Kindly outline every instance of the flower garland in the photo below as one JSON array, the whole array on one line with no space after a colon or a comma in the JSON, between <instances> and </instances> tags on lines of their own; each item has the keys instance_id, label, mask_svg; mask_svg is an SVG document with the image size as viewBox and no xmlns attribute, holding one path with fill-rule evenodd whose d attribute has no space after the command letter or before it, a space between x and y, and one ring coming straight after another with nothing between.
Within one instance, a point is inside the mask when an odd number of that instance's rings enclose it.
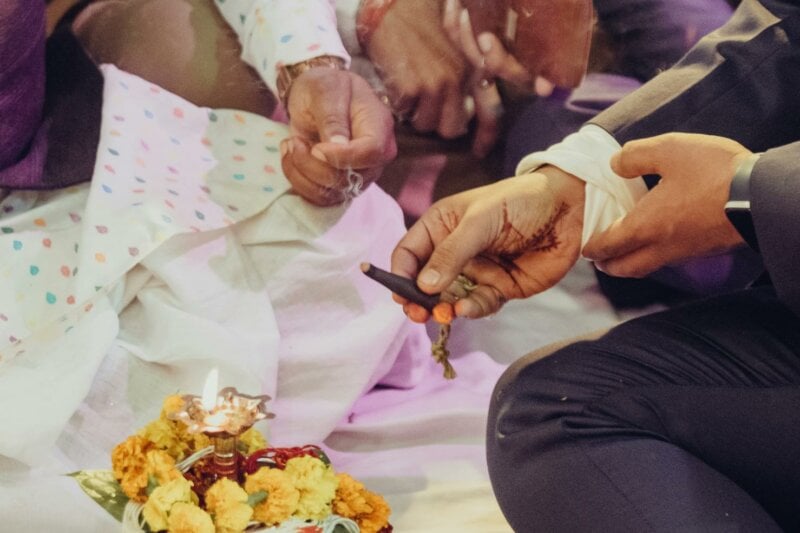
<instances>
[{"instance_id":1,"label":"flower garland","mask_svg":"<svg viewBox=\"0 0 800 533\"><path fill-rule=\"evenodd\" d=\"M344 473L336 473L322 450L315 446L288 448L269 448L262 434L253 427L242 434L238 441L244 475L241 483L225 478L207 480L202 473L202 468L182 473L176 463L209 445L207 436L188 433L183 424L171 419L169 415L182 407L181 396L170 396L165 400L159 417L115 447L111 454L113 475L128 498L143 505L142 515L150 530L174 533L239 533L255 522L268 526L277 525L289 519L322 520L333 514L355 521L363 533L387 533L392 530L389 522L390 508L383 497L366 489L363 484ZM201 458L195 465L203 466Z\"/></svg>"}]
</instances>

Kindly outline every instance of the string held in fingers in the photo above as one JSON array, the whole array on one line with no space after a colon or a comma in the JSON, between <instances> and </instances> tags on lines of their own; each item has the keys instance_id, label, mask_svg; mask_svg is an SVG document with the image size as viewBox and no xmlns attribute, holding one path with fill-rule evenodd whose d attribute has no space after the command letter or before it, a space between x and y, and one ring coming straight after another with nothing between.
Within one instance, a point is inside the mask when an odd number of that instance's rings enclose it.
<instances>
[{"instance_id":1,"label":"string held in fingers","mask_svg":"<svg viewBox=\"0 0 800 533\"><path fill-rule=\"evenodd\" d=\"M417 286L415 281L386 271L366 262L361 264L361 269L364 274L386 287L396 294L405 298L411 302L421 306L430 312L436 304L440 302L440 294L429 295L420 290Z\"/></svg>"}]
</instances>

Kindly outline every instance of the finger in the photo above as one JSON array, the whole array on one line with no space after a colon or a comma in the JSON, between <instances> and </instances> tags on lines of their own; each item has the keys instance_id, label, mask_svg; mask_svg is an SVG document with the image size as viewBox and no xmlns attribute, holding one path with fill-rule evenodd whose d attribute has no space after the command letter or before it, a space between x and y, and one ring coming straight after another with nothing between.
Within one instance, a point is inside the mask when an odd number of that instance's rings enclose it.
<instances>
[{"instance_id":1,"label":"finger","mask_svg":"<svg viewBox=\"0 0 800 533\"><path fill-rule=\"evenodd\" d=\"M500 127L500 119L503 113L502 101L496 83L484 88L478 85L473 91L477 121L473 142L472 151L479 158L485 157L497 141Z\"/></svg>"},{"instance_id":2,"label":"finger","mask_svg":"<svg viewBox=\"0 0 800 533\"><path fill-rule=\"evenodd\" d=\"M484 285L480 285L474 289L468 297L460 300L455 305L456 315L468 318L481 318L495 313L499 311L505 301L498 289L492 286Z\"/></svg>"},{"instance_id":3,"label":"finger","mask_svg":"<svg viewBox=\"0 0 800 533\"><path fill-rule=\"evenodd\" d=\"M351 139L350 116L350 110L352 95L352 85L348 74L340 76L326 76L321 96L315 99L314 103L310 110L322 142L345 143Z\"/></svg>"},{"instance_id":4,"label":"finger","mask_svg":"<svg viewBox=\"0 0 800 533\"><path fill-rule=\"evenodd\" d=\"M499 77L514 84L522 86L529 86L532 80L531 73L514 58L505 48L499 40L493 33L485 32L479 35L477 39L479 51L484 59L484 69L493 76Z\"/></svg>"},{"instance_id":5,"label":"finger","mask_svg":"<svg viewBox=\"0 0 800 533\"><path fill-rule=\"evenodd\" d=\"M460 88L453 85L448 85L441 111L439 125L437 129L438 133L445 139L450 139L462 136L467 133L469 117L465 105L465 99Z\"/></svg>"},{"instance_id":6,"label":"finger","mask_svg":"<svg viewBox=\"0 0 800 533\"><path fill-rule=\"evenodd\" d=\"M646 246L626 255L610 259L606 261L601 261L595 262L595 266L604 273L617 277L634 278L642 278L654 272L660 268L668 264L669 258L666 251L655 246Z\"/></svg>"},{"instance_id":7,"label":"finger","mask_svg":"<svg viewBox=\"0 0 800 533\"><path fill-rule=\"evenodd\" d=\"M534 91L537 96L544 97L549 97L553 92L555 88L555 84L554 84L545 78L538 75L534 83Z\"/></svg>"},{"instance_id":8,"label":"finger","mask_svg":"<svg viewBox=\"0 0 800 533\"><path fill-rule=\"evenodd\" d=\"M604 261L628 254L650 243L651 239L646 225L640 222L641 218L636 211L632 211L627 215L614 221L608 229L591 237L581 252L585 258L595 261Z\"/></svg>"},{"instance_id":9,"label":"finger","mask_svg":"<svg viewBox=\"0 0 800 533\"><path fill-rule=\"evenodd\" d=\"M474 68L480 70L482 76L485 66L485 60L477 42L474 34L469 13L467 9L461 9L459 19L458 43L459 43L463 53L467 58Z\"/></svg>"},{"instance_id":10,"label":"finger","mask_svg":"<svg viewBox=\"0 0 800 533\"><path fill-rule=\"evenodd\" d=\"M450 40L455 44L459 44L459 20L461 8L460 2L457 0L446 0L443 13L443 27Z\"/></svg>"},{"instance_id":11,"label":"finger","mask_svg":"<svg viewBox=\"0 0 800 533\"><path fill-rule=\"evenodd\" d=\"M417 106L411 119L411 123L417 131L424 132L431 132L437 129L445 95L443 90L439 87L433 86L428 86L424 88L417 102Z\"/></svg>"},{"instance_id":12,"label":"finger","mask_svg":"<svg viewBox=\"0 0 800 533\"><path fill-rule=\"evenodd\" d=\"M343 144L335 143L320 143L314 146L312 151L315 155L322 154L315 158L326 162L332 167L343 170L354 168L371 168L385 165L393 159L396 154L396 146L392 132L390 140L380 139L374 136L365 136Z\"/></svg>"},{"instance_id":13,"label":"finger","mask_svg":"<svg viewBox=\"0 0 800 533\"><path fill-rule=\"evenodd\" d=\"M415 222L398 243L393 251L391 258L391 272L398 275L412 279L414 279L418 276L420 266L429 258L433 250L434 244L433 239L422 219ZM399 297L395 299L401 301Z\"/></svg>"},{"instance_id":14,"label":"finger","mask_svg":"<svg viewBox=\"0 0 800 533\"><path fill-rule=\"evenodd\" d=\"M486 228L482 225L466 218L448 235L436 245L430 254L430 258L422 269L417 279L418 287L429 294L443 292L461 272L465 265L487 247L486 236ZM421 221L425 221L424 215Z\"/></svg>"},{"instance_id":15,"label":"finger","mask_svg":"<svg viewBox=\"0 0 800 533\"><path fill-rule=\"evenodd\" d=\"M618 175L625 178L633 178L648 174L659 174L664 162L664 135L655 137L627 142L620 151L614 154L610 161L611 168Z\"/></svg>"},{"instance_id":16,"label":"finger","mask_svg":"<svg viewBox=\"0 0 800 533\"><path fill-rule=\"evenodd\" d=\"M284 140L281 145L282 157L282 168L293 188L297 193L314 204L322 206L328 206L340 203L346 199L343 193L347 182L343 172L333 168L312 157L307 145L302 139L295 137Z\"/></svg>"},{"instance_id":17,"label":"finger","mask_svg":"<svg viewBox=\"0 0 800 533\"><path fill-rule=\"evenodd\" d=\"M413 303L408 303L403 305L403 310L410 320L417 323L425 323L430 317L430 313L423 307Z\"/></svg>"}]
</instances>

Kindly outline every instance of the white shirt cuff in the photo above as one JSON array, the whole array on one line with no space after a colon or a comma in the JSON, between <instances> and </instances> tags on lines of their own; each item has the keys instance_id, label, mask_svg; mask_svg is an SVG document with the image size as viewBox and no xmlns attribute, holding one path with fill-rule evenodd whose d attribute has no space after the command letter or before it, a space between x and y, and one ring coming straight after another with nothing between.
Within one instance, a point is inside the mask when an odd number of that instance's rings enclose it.
<instances>
[{"instance_id":1,"label":"white shirt cuff","mask_svg":"<svg viewBox=\"0 0 800 533\"><path fill-rule=\"evenodd\" d=\"M554 145L546 150L530 154L521 160L516 170L517 175L529 172L542 165L549 164L569 173L586 182L582 248L593 235L607 229L611 223L627 214L638 200L647 192L647 187L641 178L625 179L617 175L610 168L610 157L621 148L618 142L607 132L598 126L591 124L584 126L577 132L568 136L560 143Z\"/></svg>"}]
</instances>

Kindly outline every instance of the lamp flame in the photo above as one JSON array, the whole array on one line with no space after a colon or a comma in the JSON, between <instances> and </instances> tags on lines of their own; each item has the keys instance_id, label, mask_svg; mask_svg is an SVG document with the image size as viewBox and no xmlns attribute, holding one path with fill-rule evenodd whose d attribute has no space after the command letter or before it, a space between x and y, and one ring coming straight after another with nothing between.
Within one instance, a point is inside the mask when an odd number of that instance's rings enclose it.
<instances>
[{"instance_id":1,"label":"lamp flame","mask_svg":"<svg viewBox=\"0 0 800 533\"><path fill-rule=\"evenodd\" d=\"M201 402L202 407L208 412L211 412L217 404L219 378L218 368L214 367L209 373L206 379L203 390Z\"/></svg>"}]
</instances>

